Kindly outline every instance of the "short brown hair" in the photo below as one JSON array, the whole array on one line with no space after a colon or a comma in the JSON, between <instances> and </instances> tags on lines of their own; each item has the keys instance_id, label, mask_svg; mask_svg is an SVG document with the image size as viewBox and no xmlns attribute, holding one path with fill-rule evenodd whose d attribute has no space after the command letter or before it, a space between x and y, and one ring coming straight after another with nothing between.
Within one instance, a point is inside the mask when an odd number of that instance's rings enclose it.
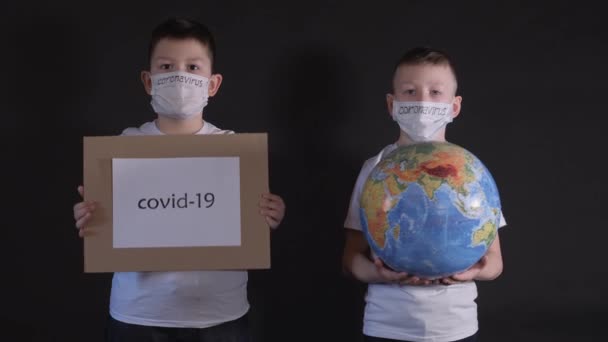
<instances>
[{"instance_id":1,"label":"short brown hair","mask_svg":"<svg viewBox=\"0 0 608 342\"><path fill-rule=\"evenodd\" d=\"M399 59L394 68L393 75L401 65L419 65L423 64L440 65L445 65L449 67L453 74L457 84L458 84L458 79L452 58L445 52L438 49L427 47L416 47L409 50Z\"/></svg>"},{"instance_id":2,"label":"short brown hair","mask_svg":"<svg viewBox=\"0 0 608 342\"><path fill-rule=\"evenodd\" d=\"M161 23L153 30L149 44L148 55L148 59L150 60L156 46L160 40L165 38L174 39L195 39L209 50L211 62L212 70L215 59L215 41L213 36L209 29L203 24L194 20L185 18L176 18L172 17Z\"/></svg>"}]
</instances>

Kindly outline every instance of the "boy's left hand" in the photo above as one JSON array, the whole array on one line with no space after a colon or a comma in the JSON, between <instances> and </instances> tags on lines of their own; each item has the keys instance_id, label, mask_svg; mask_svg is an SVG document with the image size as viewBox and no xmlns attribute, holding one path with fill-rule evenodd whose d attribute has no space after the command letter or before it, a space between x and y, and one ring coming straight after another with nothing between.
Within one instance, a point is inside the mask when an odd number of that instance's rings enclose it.
<instances>
[{"instance_id":1,"label":"boy's left hand","mask_svg":"<svg viewBox=\"0 0 608 342\"><path fill-rule=\"evenodd\" d=\"M442 284L449 285L466 282L474 280L481 271L485 265L487 261L487 256L483 256L480 260L468 269L467 270L442 279L440 281Z\"/></svg>"},{"instance_id":2,"label":"boy's left hand","mask_svg":"<svg viewBox=\"0 0 608 342\"><path fill-rule=\"evenodd\" d=\"M260 214L264 216L270 228L275 229L279 226L284 216L285 212L285 204L280 196L269 193L264 193L261 197L259 204L260 210Z\"/></svg>"}]
</instances>

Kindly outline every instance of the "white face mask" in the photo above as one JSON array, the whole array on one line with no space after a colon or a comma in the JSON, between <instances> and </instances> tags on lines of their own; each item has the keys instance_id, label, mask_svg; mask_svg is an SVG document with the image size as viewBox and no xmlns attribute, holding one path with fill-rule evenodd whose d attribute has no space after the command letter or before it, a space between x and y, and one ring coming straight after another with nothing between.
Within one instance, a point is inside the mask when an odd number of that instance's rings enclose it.
<instances>
[{"instance_id":1,"label":"white face mask","mask_svg":"<svg viewBox=\"0 0 608 342\"><path fill-rule=\"evenodd\" d=\"M402 130L414 141L426 141L433 140L443 127L453 120L453 107L451 103L428 102L403 102L393 101L393 118L399 125Z\"/></svg>"},{"instance_id":2,"label":"white face mask","mask_svg":"<svg viewBox=\"0 0 608 342\"><path fill-rule=\"evenodd\" d=\"M201 76L185 72L178 71L151 75L152 87L151 93L152 97L151 104L155 112L161 115L177 119L185 119L202 112L208 101L208 89L209 79Z\"/></svg>"}]
</instances>

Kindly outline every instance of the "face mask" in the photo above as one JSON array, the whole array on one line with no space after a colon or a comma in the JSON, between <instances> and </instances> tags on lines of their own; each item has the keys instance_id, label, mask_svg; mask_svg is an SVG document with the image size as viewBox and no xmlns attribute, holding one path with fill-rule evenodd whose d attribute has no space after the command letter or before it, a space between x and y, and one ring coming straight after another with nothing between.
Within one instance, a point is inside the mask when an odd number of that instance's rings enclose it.
<instances>
[{"instance_id":1,"label":"face mask","mask_svg":"<svg viewBox=\"0 0 608 342\"><path fill-rule=\"evenodd\" d=\"M414 141L424 141L433 140L438 132L452 120L452 103L426 102L403 102L393 101L393 118L399 125L402 130Z\"/></svg>"},{"instance_id":2,"label":"face mask","mask_svg":"<svg viewBox=\"0 0 608 342\"><path fill-rule=\"evenodd\" d=\"M152 85L151 93L152 97L151 104L155 112L161 115L177 119L185 119L202 112L208 101L208 89L209 79L195 74L179 71L173 72L151 75Z\"/></svg>"}]
</instances>

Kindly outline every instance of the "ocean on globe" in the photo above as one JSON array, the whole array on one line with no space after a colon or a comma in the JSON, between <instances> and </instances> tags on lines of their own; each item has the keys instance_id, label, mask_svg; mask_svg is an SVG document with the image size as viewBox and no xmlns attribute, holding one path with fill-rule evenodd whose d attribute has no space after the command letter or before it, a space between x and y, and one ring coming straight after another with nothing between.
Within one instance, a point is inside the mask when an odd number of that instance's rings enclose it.
<instances>
[{"instance_id":1,"label":"ocean on globe","mask_svg":"<svg viewBox=\"0 0 608 342\"><path fill-rule=\"evenodd\" d=\"M480 260L496 237L501 215L501 207L499 195L494 179L488 170L476 156L458 145L446 142L422 142L398 147L384 157L374 168L364 184L360 200L360 214L363 230L371 249L386 265L395 270L430 279L440 278L464 271Z\"/></svg>"}]
</instances>

